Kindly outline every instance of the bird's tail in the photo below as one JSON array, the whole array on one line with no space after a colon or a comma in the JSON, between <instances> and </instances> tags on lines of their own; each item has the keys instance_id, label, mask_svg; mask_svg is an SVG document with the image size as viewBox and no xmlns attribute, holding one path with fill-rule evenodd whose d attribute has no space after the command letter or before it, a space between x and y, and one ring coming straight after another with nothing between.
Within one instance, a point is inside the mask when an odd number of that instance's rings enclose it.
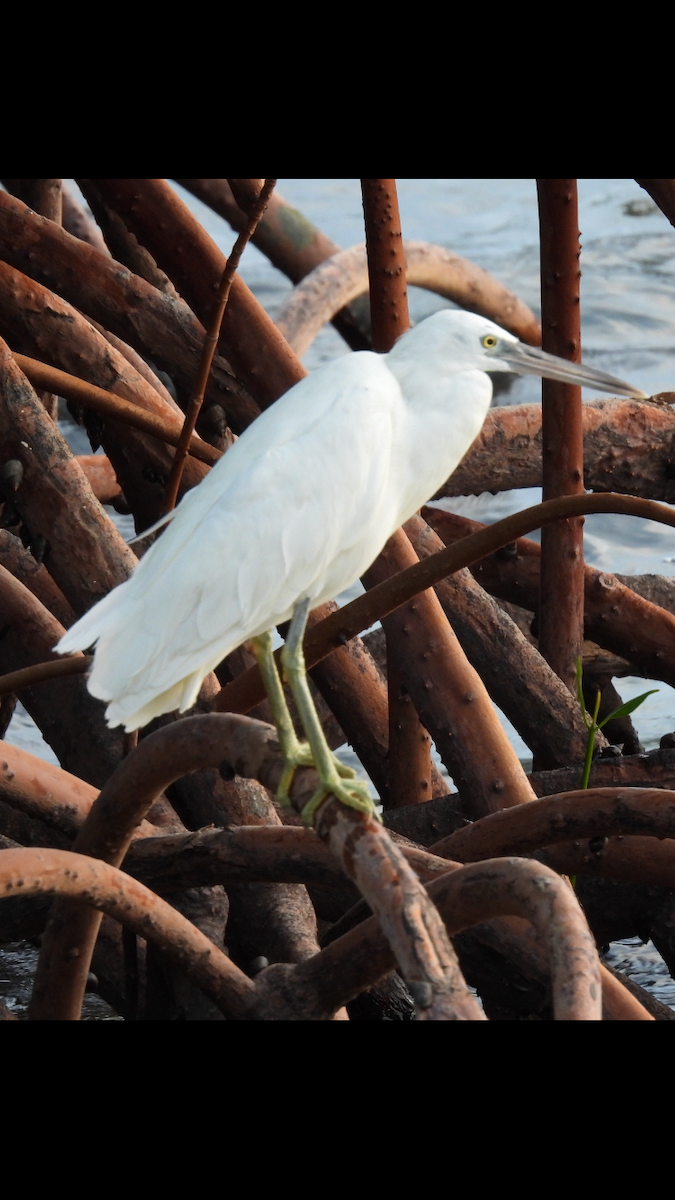
<instances>
[{"instance_id":1,"label":"bird's tail","mask_svg":"<svg viewBox=\"0 0 675 1200\"><path fill-rule=\"evenodd\" d=\"M134 537L128 540L127 545L132 546L142 541L154 533L168 524L176 515L176 509L172 509L152 525Z\"/></svg>"},{"instance_id":2,"label":"bird's tail","mask_svg":"<svg viewBox=\"0 0 675 1200\"><path fill-rule=\"evenodd\" d=\"M222 656L218 650L213 656L213 662L207 661L183 676L159 694L155 694L155 684L143 680L143 640L143 635L136 630L136 643L121 642L120 635L130 632L126 587L126 582L114 589L71 627L55 646L55 652L62 654L90 648L100 641L88 679L88 689L93 696L108 703L106 717L109 728L114 728L121 724L129 731L141 728L157 715L176 710L184 712L194 704L203 680Z\"/></svg>"},{"instance_id":3,"label":"bird's tail","mask_svg":"<svg viewBox=\"0 0 675 1200\"><path fill-rule=\"evenodd\" d=\"M192 707L196 701L203 680L208 671L199 669L175 684L159 695L154 695L145 703L139 705L137 696L124 695L112 701L106 709L106 718L109 728L115 728L121 724L127 732L142 728L154 717L177 710L182 713Z\"/></svg>"},{"instance_id":4,"label":"bird's tail","mask_svg":"<svg viewBox=\"0 0 675 1200\"><path fill-rule=\"evenodd\" d=\"M54 648L57 654L66 654L78 650L85 650L94 645L100 636L111 610L117 608L121 597L119 592L127 586L125 582L114 589L105 597L97 603L86 613L67 631Z\"/></svg>"}]
</instances>

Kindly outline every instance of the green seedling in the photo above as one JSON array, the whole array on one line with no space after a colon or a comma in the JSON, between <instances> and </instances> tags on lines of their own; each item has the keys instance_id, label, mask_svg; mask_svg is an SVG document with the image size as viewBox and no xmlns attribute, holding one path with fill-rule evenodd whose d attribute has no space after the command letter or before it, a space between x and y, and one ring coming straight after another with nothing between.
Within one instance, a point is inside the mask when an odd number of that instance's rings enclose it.
<instances>
[{"instance_id":1,"label":"green seedling","mask_svg":"<svg viewBox=\"0 0 675 1200\"><path fill-rule=\"evenodd\" d=\"M601 699L601 691L597 692L594 710L592 718L587 714L582 685L582 659L578 656L576 664L576 689L583 719L588 731L588 736L585 761L581 784L581 789L586 789L588 785L594 749L596 732L604 727L609 721L629 715L637 709L646 699L660 689L652 689L623 704L611 712L601 721L597 721Z\"/></svg>"},{"instance_id":2,"label":"green seedling","mask_svg":"<svg viewBox=\"0 0 675 1200\"><path fill-rule=\"evenodd\" d=\"M656 692L660 689L652 689L619 706L599 722L597 721L601 699L601 691L597 691L593 715L589 717L586 708L582 686L582 658L578 657L576 663L576 689L582 715L588 734L585 760L581 783L581 789L587 789L589 781L595 744L595 734L610 721L626 716L633 712L645 701L648 696ZM571 878L572 887L576 890L576 877Z\"/></svg>"}]
</instances>

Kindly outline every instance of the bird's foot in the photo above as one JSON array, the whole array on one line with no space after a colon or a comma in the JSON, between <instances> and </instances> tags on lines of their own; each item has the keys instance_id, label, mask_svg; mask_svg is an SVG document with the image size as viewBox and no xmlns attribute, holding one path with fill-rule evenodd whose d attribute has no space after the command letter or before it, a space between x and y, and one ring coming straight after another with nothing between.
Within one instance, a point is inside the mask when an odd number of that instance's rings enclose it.
<instances>
[{"instance_id":1,"label":"bird's foot","mask_svg":"<svg viewBox=\"0 0 675 1200\"><path fill-rule=\"evenodd\" d=\"M355 772L348 768L343 768L344 772L349 769L351 778L344 782L338 777L329 777L326 781L322 781L322 785L302 810L301 816L304 824L309 827L313 827L315 815L319 808L329 796L333 796L345 805L372 817L380 823L381 818L370 795L367 784L363 781L356 779Z\"/></svg>"},{"instance_id":2,"label":"bird's foot","mask_svg":"<svg viewBox=\"0 0 675 1200\"><path fill-rule=\"evenodd\" d=\"M295 771L299 767L314 767L314 761L309 744L298 741L292 749L287 748L284 757L284 765L276 794L277 801L283 808L292 808L293 806L290 796L290 789Z\"/></svg>"},{"instance_id":3,"label":"bird's foot","mask_svg":"<svg viewBox=\"0 0 675 1200\"><path fill-rule=\"evenodd\" d=\"M316 769L315 761L309 744L298 740L292 748L287 748L284 755L285 763L276 793L276 799L281 807L289 808L293 807L290 791L295 770L299 767L311 767ZM331 754L333 765L339 778L353 781L356 777L355 771L338 760L336 756ZM323 795L327 794L327 789L323 789ZM314 796L309 803L313 804Z\"/></svg>"}]
</instances>

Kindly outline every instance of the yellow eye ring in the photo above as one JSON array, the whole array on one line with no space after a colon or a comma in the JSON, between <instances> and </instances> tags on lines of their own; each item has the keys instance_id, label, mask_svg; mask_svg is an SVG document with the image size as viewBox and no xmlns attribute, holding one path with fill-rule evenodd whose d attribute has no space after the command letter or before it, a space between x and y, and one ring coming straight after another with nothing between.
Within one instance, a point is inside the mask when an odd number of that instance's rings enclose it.
<instances>
[{"instance_id":1,"label":"yellow eye ring","mask_svg":"<svg viewBox=\"0 0 675 1200\"><path fill-rule=\"evenodd\" d=\"M485 349L490 349L494 348L497 344L497 338L493 335L487 334L482 339L482 344Z\"/></svg>"}]
</instances>

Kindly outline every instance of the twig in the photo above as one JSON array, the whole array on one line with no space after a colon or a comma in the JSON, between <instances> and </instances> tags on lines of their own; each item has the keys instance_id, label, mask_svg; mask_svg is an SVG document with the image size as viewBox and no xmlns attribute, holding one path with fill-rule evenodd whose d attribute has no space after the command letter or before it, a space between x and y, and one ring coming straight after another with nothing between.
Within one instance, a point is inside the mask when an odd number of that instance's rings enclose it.
<instances>
[{"instance_id":1,"label":"twig","mask_svg":"<svg viewBox=\"0 0 675 1200\"><path fill-rule=\"evenodd\" d=\"M12 351L15 361L34 387L49 388L60 396L114 419L123 421L174 446L180 445L182 430L179 419L167 410L166 416L148 411L125 399L66 372L27 356ZM189 454L212 467L222 456L221 452L192 433L188 442Z\"/></svg>"},{"instance_id":2,"label":"twig","mask_svg":"<svg viewBox=\"0 0 675 1200\"><path fill-rule=\"evenodd\" d=\"M4 342L0 338L0 438L3 450L3 461L14 468L13 482L7 480L7 464L5 468L3 495L11 497L11 502L32 536L40 535L46 539L45 566L76 612L80 613L131 575L136 558L94 496L86 479L52 420L47 417L44 409Z\"/></svg>"},{"instance_id":3,"label":"twig","mask_svg":"<svg viewBox=\"0 0 675 1200\"><path fill-rule=\"evenodd\" d=\"M266 211L251 241L268 257L272 264L296 284L317 266L340 251L340 246L330 240L300 212L286 201L275 191L271 198ZM246 217L234 199L233 193L226 179L177 179L176 181L220 215L238 232L243 226ZM363 350L372 348L367 324L360 315L343 308L333 319L333 324L352 350Z\"/></svg>"},{"instance_id":4,"label":"twig","mask_svg":"<svg viewBox=\"0 0 675 1200\"><path fill-rule=\"evenodd\" d=\"M226 262L225 256L176 191L165 179L99 179L95 181L99 190L171 279L204 328L211 321L215 298ZM288 345L270 317L239 275L235 273L219 340L220 351L226 358L238 380L251 391L260 407L265 408L306 375L307 371ZM190 393L195 383L191 375L186 389ZM203 341L203 332L200 338L200 354Z\"/></svg>"},{"instance_id":5,"label":"twig","mask_svg":"<svg viewBox=\"0 0 675 1200\"><path fill-rule=\"evenodd\" d=\"M219 339L221 326L233 279L243 252L265 210L268 199L276 183L276 179L266 179L259 196L252 208L246 227L239 235L225 266L219 287L217 300L204 341L196 384L186 411L182 433L176 450L166 491L166 512L171 511L175 506L184 464L200 410L213 358Z\"/></svg>"},{"instance_id":6,"label":"twig","mask_svg":"<svg viewBox=\"0 0 675 1200\"><path fill-rule=\"evenodd\" d=\"M0 697L37 684L66 676L85 673L93 661L93 656L78 655L57 660L38 663L0 676Z\"/></svg>"}]
</instances>

